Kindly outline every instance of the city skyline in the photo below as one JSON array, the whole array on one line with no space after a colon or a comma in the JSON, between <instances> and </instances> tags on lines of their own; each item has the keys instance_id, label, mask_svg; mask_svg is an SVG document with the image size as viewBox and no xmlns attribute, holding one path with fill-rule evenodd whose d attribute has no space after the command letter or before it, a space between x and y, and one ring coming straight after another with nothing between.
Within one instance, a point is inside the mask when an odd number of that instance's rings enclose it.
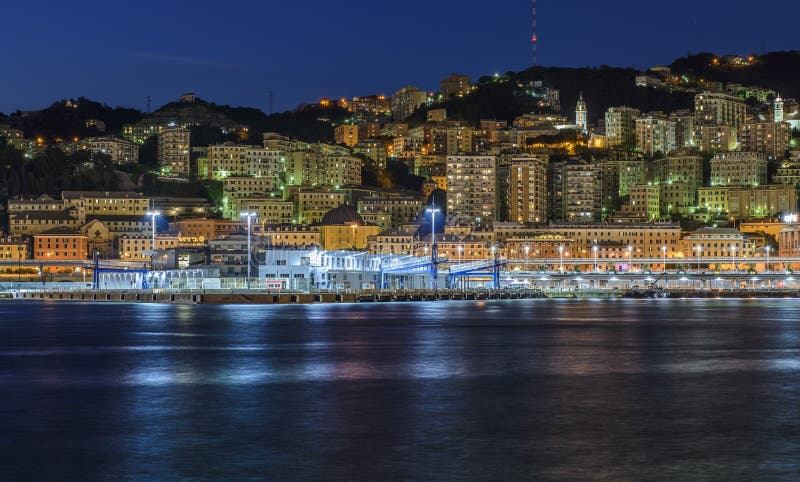
<instances>
[{"instance_id":1,"label":"city skyline","mask_svg":"<svg viewBox=\"0 0 800 482\"><path fill-rule=\"evenodd\" d=\"M440 79L454 71L476 76L527 68L530 64L530 1L501 2L492 9L468 8L481 4L472 1L455 11L452 0L431 5L413 1L400 10L357 0L344 8L313 1L303 5L260 5L256 2L242 2L222 12L187 3L120 5L91 9L49 1L8 5L7 17L18 19L4 29L5 44L15 46L6 57L8 72L0 99L0 112L41 109L57 99L84 96L107 103L145 110L147 95L155 108L190 90L217 103L269 108L269 92L273 91L274 111L283 111L327 96L336 98L375 93L389 94L408 84L435 91ZM769 2L759 5L766 11L782 12L763 27L751 25L750 19L718 2L700 5L681 0L651 23L648 9L628 0L611 5L580 1L567 7L553 2L538 2L538 65L551 66L615 65L642 68L671 61L690 52L743 53L790 49L790 19L800 13L800 6ZM50 12L47 16L34 16L40 9Z\"/></svg>"}]
</instances>

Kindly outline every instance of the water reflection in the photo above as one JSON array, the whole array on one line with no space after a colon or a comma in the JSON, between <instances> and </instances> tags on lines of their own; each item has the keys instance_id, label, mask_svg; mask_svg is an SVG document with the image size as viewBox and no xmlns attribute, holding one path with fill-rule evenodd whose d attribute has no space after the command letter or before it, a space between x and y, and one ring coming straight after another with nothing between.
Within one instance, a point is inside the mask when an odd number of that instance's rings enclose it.
<instances>
[{"instance_id":1,"label":"water reflection","mask_svg":"<svg viewBox=\"0 0 800 482\"><path fill-rule=\"evenodd\" d=\"M580 302L531 300L470 303L450 302L261 307L0 303L0 386L3 390L0 407L7 432L0 449L22 471L8 474L10 478L77 478L87 466L97 478L222 478L258 476L274 480L484 479L711 479L794 478L798 475L800 416L800 306L793 300L648 300Z\"/></svg>"}]
</instances>

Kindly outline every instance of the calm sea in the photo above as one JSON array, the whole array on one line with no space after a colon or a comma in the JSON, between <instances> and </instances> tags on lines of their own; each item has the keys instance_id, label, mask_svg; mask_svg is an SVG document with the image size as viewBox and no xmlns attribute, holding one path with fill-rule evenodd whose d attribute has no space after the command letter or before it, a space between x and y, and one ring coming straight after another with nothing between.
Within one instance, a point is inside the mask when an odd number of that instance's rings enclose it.
<instances>
[{"instance_id":1,"label":"calm sea","mask_svg":"<svg viewBox=\"0 0 800 482\"><path fill-rule=\"evenodd\" d=\"M0 302L0 464L3 480L244 479L332 481L421 480L800 480L800 300L674 300L446 302L299 306L179 306L144 304L55 304L28 302Z\"/></svg>"}]
</instances>

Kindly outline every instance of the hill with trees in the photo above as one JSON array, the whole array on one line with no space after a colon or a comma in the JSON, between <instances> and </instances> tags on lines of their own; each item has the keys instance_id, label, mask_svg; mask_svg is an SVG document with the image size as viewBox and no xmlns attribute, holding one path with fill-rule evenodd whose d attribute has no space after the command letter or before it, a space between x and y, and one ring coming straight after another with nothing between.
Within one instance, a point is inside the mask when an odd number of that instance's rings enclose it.
<instances>
[{"instance_id":1,"label":"hill with trees","mask_svg":"<svg viewBox=\"0 0 800 482\"><path fill-rule=\"evenodd\" d=\"M800 98L800 51L779 51L764 54L748 56L746 64L742 65L726 63L723 58L712 53L700 53L675 60L670 66L673 72L679 75L683 75L726 83L736 83L746 86L757 86L772 89L785 98Z\"/></svg>"},{"instance_id":2,"label":"hill with trees","mask_svg":"<svg viewBox=\"0 0 800 482\"><path fill-rule=\"evenodd\" d=\"M624 105L637 108L644 112L657 110L666 112L693 107L693 94L686 92L671 92L663 89L639 88L635 86L636 69L602 66L577 68L553 67L534 67L522 71L478 78L475 91L463 97L445 100L419 109L408 121L413 125L423 122L429 109L443 107L447 109L448 117L478 123L480 119L512 120L523 113L546 112L530 93L530 82L541 81L544 86L560 90L561 113L571 119L581 92L587 105L589 122L597 122L609 107ZM351 114L334 103L325 107L319 104L303 105L291 111L268 114L256 108L221 105L199 99L192 102L171 102L159 108L150 117L197 124L202 128L218 128L220 133L199 130L201 145L227 139L231 131L237 136L230 139L256 144L260 143L263 132L275 132L294 138L311 142L333 142L333 126L345 121ZM785 97L800 98L800 51L771 52L747 58L748 62L736 64L723 61L726 57L708 53L701 53L677 59L669 65L674 74L693 79L701 79L773 89ZM137 122L147 115L135 109L112 106L81 97L59 101L40 111L13 113L0 119L22 129L29 138L41 137L47 142L60 138L65 139L101 135L100 130L87 124L86 120L97 119L104 121L107 133L120 135L123 124Z\"/></svg>"}]
</instances>

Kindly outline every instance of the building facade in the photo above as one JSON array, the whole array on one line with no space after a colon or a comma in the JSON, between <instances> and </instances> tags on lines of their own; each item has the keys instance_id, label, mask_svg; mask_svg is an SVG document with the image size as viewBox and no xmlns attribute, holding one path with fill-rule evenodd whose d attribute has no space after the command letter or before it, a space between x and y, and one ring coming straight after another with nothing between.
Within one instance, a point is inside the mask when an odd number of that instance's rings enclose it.
<instances>
[{"instance_id":1,"label":"building facade","mask_svg":"<svg viewBox=\"0 0 800 482\"><path fill-rule=\"evenodd\" d=\"M511 157L509 167L508 200L509 220L517 222L546 222L548 212L547 201L547 159L540 157Z\"/></svg>"},{"instance_id":2,"label":"building facade","mask_svg":"<svg viewBox=\"0 0 800 482\"><path fill-rule=\"evenodd\" d=\"M157 156L159 169L162 175L172 177L188 178L190 174L190 139L191 135L189 129L178 127L165 129L158 134L158 141Z\"/></svg>"},{"instance_id":3,"label":"building facade","mask_svg":"<svg viewBox=\"0 0 800 482\"><path fill-rule=\"evenodd\" d=\"M494 221L496 212L496 157L491 155L458 155L447 157L448 217L448 222L486 224Z\"/></svg>"},{"instance_id":4,"label":"building facade","mask_svg":"<svg viewBox=\"0 0 800 482\"><path fill-rule=\"evenodd\" d=\"M731 185L741 185L758 186L767 183L767 176L768 162L766 157L753 152L725 152L717 153L710 161L710 186Z\"/></svg>"}]
</instances>

